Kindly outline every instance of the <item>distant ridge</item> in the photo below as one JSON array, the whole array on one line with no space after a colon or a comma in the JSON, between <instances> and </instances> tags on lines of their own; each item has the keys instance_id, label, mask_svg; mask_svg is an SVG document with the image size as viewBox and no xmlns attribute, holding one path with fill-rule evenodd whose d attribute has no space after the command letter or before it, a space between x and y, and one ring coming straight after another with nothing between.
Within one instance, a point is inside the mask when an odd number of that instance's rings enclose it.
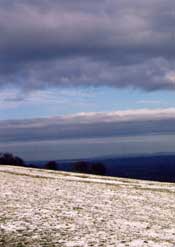
<instances>
[{"instance_id":1,"label":"distant ridge","mask_svg":"<svg viewBox=\"0 0 175 247\"><path fill-rule=\"evenodd\" d=\"M70 159L52 159L58 162L74 162L82 160L90 161L93 160L97 160L112 159L116 159L120 158L121 159L130 158L134 158L151 157L158 157L171 156L175 156L175 152L158 152L154 153L149 153L137 154L119 155L106 155L102 156L86 157ZM48 162L50 160L48 159L46 160L29 160L25 162L28 164L29 164L33 162L42 163Z\"/></svg>"},{"instance_id":2,"label":"distant ridge","mask_svg":"<svg viewBox=\"0 0 175 247\"><path fill-rule=\"evenodd\" d=\"M72 172L76 172L74 165L74 163L81 160L92 163L100 162L104 165L106 170L105 175L109 176L129 178L158 181L165 182L175 182L175 153L157 153L155 154L133 155L122 157L124 156L107 156L92 158L65 160L55 160L59 165L59 170ZM31 163L35 164L38 167L42 168L48 161L34 161L30 162L27 162L28 166Z\"/></svg>"}]
</instances>

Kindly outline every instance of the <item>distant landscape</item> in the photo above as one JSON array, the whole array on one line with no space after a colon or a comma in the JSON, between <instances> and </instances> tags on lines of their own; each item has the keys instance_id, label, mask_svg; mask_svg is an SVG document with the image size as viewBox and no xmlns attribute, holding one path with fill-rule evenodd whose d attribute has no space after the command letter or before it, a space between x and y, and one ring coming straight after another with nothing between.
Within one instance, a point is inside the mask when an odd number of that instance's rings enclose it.
<instances>
[{"instance_id":1,"label":"distant landscape","mask_svg":"<svg viewBox=\"0 0 175 247\"><path fill-rule=\"evenodd\" d=\"M175 155L171 154L158 154L156 155L145 156L115 157L107 158L87 159L84 161L87 166L87 172L85 169L84 172L91 173L90 168L91 164L99 163L99 167L102 163L105 167L104 171L105 171L103 175L119 177L128 178L141 179L166 182L175 182ZM81 160L57 160L57 169L59 170L76 172L76 168L75 165L77 162L81 162ZM38 167L43 167L48 162L44 161L35 161L34 164Z\"/></svg>"},{"instance_id":2,"label":"distant landscape","mask_svg":"<svg viewBox=\"0 0 175 247\"><path fill-rule=\"evenodd\" d=\"M9 164L21 166L26 166L36 168L56 170L71 172L75 172L109 176L138 179L158 181L165 182L175 182L175 154L160 154L136 156L120 157L102 157L90 159L64 160L40 161L30 161L24 162L21 158L13 156L12 154L4 154L6 160L5 162L0 155L0 164ZM10 156L12 160L10 162Z\"/></svg>"},{"instance_id":3,"label":"distant landscape","mask_svg":"<svg viewBox=\"0 0 175 247\"><path fill-rule=\"evenodd\" d=\"M0 247L175 247L175 1L171 0L100 0L81 1L77 0L66 1L46 0L0 0L0 151Z\"/></svg>"}]
</instances>

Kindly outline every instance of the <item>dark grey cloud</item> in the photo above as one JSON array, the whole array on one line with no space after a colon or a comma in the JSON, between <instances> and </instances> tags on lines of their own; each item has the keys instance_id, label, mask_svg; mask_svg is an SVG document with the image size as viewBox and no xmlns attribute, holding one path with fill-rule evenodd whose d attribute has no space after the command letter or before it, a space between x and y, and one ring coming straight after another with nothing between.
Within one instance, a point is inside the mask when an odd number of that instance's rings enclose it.
<instances>
[{"instance_id":1,"label":"dark grey cloud","mask_svg":"<svg viewBox=\"0 0 175 247\"><path fill-rule=\"evenodd\" d=\"M120 111L108 113L84 113L70 116L46 118L41 119L11 120L0 121L0 137L1 135L0 143L26 142L45 141L69 140L73 139L92 138L117 137L126 136L124 137L133 136L137 136L153 134L175 134L175 109L153 110L148 110L144 109L140 110Z\"/></svg>"},{"instance_id":2,"label":"dark grey cloud","mask_svg":"<svg viewBox=\"0 0 175 247\"><path fill-rule=\"evenodd\" d=\"M29 90L51 86L64 86L75 85L86 86L90 85L95 86L99 86L104 85L116 87L136 87L146 90L171 89L175 89L175 48L174 44L175 38L175 31L174 27L175 19L175 2L171 0L149 0L145 1L133 0L122 0L82 1L78 0L66 1L43 0L27 1L14 0L13 2L6 0L1 0L0 5L0 31L1 35L0 44L0 85L3 86L10 84Z\"/></svg>"}]
</instances>

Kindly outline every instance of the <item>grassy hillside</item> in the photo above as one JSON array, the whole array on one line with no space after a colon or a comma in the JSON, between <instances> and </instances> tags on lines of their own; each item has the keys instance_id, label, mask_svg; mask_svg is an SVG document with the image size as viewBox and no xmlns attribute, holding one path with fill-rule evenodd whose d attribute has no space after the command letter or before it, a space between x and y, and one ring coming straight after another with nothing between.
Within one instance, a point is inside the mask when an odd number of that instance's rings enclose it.
<instances>
[{"instance_id":1,"label":"grassy hillside","mask_svg":"<svg viewBox=\"0 0 175 247\"><path fill-rule=\"evenodd\" d=\"M35 247L52 246L65 247L88 247L92 246L105 247L109 247L113 246L120 247L128 246L135 247L175 247L175 184L162 183L106 177L50 171L19 167L0 166L0 246L9 247L22 247L26 246Z\"/></svg>"}]
</instances>

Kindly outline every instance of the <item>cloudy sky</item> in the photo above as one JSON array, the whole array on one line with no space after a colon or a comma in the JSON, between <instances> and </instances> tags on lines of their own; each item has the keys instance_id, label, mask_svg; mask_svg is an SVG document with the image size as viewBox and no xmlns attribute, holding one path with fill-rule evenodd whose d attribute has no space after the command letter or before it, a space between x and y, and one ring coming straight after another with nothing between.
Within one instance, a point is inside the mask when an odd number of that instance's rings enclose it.
<instances>
[{"instance_id":1,"label":"cloudy sky","mask_svg":"<svg viewBox=\"0 0 175 247\"><path fill-rule=\"evenodd\" d=\"M171 0L149 0L145 1L135 0L91 0L87 1L73 0L69 1L43 0L0 0L0 150L15 153L28 160L39 159L74 158L107 155L127 155L131 153L175 152L175 35L175 2Z\"/></svg>"}]
</instances>

